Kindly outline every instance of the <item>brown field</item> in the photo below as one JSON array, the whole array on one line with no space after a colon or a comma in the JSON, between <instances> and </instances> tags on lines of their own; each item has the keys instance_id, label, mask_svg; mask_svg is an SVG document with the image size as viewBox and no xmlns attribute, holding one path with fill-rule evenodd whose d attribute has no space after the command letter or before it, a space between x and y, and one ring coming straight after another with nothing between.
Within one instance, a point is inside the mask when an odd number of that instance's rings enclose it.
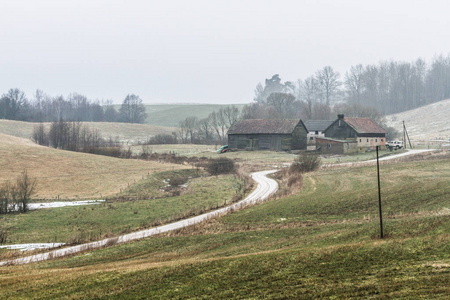
<instances>
[{"instance_id":1,"label":"brown field","mask_svg":"<svg viewBox=\"0 0 450 300\"><path fill-rule=\"evenodd\" d=\"M103 137L107 138L111 137L114 138L118 137L121 142L127 142L132 144L146 141L149 137L161 134L170 134L178 129L175 128L143 124L139 124L99 122L82 122L93 129L98 129ZM28 139L31 138L34 126L39 123L5 120L0 120L0 133ZM47 126L51 123L43 123Z\"/></svg>"},{"instance_id":2,"label":"brown field","mask_svg":"<svg viewBox=\"0 0 450 300\"><path fill-rule=\"evenodd\" d=\"M186 168L182 166L171 164L137 160L128 160L88 154L66 151L39 146L26 139L11 136L0 133L0 184L14 180L22 171L27 170L29 175L37 180L36 191L34 198L45 199L78 199L100 198L117 193L149 173L168 170Z\"/></svg>"}]
</instances>

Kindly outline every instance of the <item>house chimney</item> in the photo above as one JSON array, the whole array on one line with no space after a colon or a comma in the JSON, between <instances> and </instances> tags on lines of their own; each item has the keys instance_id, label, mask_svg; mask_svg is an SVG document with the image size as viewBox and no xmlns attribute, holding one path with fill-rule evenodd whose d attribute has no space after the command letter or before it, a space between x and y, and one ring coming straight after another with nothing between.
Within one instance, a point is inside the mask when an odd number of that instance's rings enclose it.
<instances>
[{"instance_id":1,"label":"house chimney","mask_svg":"<svg viewBox=\"0 0 450 300\"><path fill-rule=\"evenodd\" d=\"M338 119L344 119L344 114L338 114Z\"/></svg>"}]
</instances>

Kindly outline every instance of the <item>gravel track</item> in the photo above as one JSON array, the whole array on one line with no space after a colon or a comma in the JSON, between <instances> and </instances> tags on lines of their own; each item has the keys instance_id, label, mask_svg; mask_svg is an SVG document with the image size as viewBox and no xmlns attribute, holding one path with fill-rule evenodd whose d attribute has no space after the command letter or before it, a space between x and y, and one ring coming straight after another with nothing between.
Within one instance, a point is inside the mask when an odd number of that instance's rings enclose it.
<instances>
[{"instance_id":1,"label":"gravel track","mask_svg":"<svg viewBox=\"0 0 450 300\"><path fill-rule=\"evenodd\" d=\"M253 192L246 198L230 206L206 213L193 217L157 227L131 233L116 237L59 249L43 253L0 262L0 266L23 264L47 260L58 257L62 257L73 254L92 249L99 248L104 246L127 242L148 237L162 233L187 227L207 220L213 218L230 213L236 210L262 202L275 193L278 189L278 183L274 180L266 176L279 170L269 170L267 171L256 172L249 175L256 181L257 186Z\"/></svg>"}]
</instances>

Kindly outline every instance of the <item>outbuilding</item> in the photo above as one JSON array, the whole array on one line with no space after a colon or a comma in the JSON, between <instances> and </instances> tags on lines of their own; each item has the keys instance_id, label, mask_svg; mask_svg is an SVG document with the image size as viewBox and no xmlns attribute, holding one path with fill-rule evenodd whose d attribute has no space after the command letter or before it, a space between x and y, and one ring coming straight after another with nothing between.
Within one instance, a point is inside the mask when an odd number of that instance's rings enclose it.
<instances>
[{"instance_id":1,"label":"outbuilding","mask_svg":"<svg viewBox=\"0 0 450 300\"><path fill-rule=\"evenodd\" d=\"M273 120L253 119L248 119L246 120L236 121L230 128L228 132L228 144L231 149L254 150L272 150L281 151L302 150L306 150L307 144L307 134L308 132L304 124L301 120L272 119Z\"/></svg>"},{"instance_id":2,"label":"outbuilding","mask_svg":"<svg viewBox=\"0 0 450 300\"><path fill-rule=\"evenodd\" d=\"M329 127L324 130L324 136L331 139L343 141L356 141L358 151L374 150L376 146L380 146L381 150L386 148L386 142L385 138L386 134L386 130L379 126L376 122L369 118L347 117L340 113L337 120L332 123Z\"/></svg>"}]
</instances>

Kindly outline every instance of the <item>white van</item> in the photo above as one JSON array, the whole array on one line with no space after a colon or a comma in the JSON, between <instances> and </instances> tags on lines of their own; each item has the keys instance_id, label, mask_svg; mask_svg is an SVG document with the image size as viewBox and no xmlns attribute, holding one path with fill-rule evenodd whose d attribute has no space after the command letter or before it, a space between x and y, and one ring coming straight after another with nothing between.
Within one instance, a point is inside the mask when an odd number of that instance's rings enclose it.
<instances>
[{"instance_id":1,"label":"white van","mask_svg":"<svg viewBox=\"0 0 450 300\"><path fill-rule=\"evenodd\" d=\"M389 147L395 149L399 149L403 148L403 141L399 141L397 140L395 141L391 141L386 144Z\"/></svg>"}]
</instances>

